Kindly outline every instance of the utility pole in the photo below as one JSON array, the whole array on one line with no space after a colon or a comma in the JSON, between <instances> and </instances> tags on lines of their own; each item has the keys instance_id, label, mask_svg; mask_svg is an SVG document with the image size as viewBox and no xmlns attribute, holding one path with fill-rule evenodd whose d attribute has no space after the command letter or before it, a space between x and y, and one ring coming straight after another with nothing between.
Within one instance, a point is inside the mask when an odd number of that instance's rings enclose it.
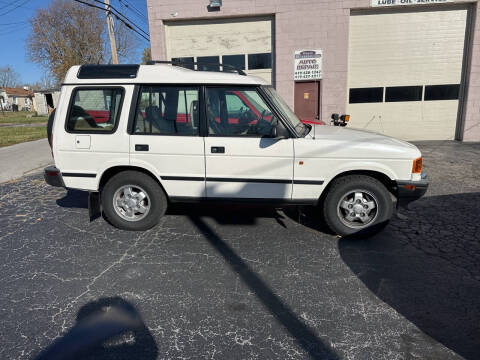
<instances>
[{"instance_id":1,"label":"utility pole","mask_svg":"<svg viewBox=\"0 0 480 360\"><path fill-rule=\"evenodd\" d=\"M110 0L104 0L105 4L108 31L109 35L111 51L112 55L112 60L113 64L118 64L118 58L116 42L114 32L114 27L113 18L111 14L110 7Z\"/></svg>"}]
</instances>

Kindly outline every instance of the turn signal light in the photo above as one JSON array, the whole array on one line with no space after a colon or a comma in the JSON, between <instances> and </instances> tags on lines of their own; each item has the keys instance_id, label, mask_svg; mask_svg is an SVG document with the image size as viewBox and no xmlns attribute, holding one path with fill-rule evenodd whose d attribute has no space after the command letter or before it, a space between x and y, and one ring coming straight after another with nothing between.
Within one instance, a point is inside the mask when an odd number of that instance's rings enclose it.
<instances>
[{"instance_id":1,"label":"turn signal light","mask_svg":"<svg viewBox=\"0 0 480 360\"><path fill-rule=\"evenodd\" d=\"M413 162L412 173L421 173L422 169L422 159L421 157L416 159Z\"/></svg>"},{"instance_id":2,"label":"turn signal light","mask_svg":"<svg viewBox=\"0 0 480 360\"><path fill-rule=\"evenodd\" d=\"M350 115L342 115L341 118L343 121L347 123L348 121L349 123Z\"/></svg>"}]
</instances>

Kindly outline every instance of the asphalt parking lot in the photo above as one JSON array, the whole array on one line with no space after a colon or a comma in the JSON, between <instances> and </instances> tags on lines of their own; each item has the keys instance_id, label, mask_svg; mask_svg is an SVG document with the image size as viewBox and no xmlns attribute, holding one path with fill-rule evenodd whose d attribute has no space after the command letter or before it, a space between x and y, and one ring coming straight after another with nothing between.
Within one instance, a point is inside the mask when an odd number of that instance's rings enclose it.
<instances>
[{"instance_id":1,"label":"asphalt parking lot","mask_svg":"<svg viewBox=\"0 0 480 360\"><path fill-rule=\"evenodd\" d=\"M129 303L139 312L145 326L140 333L96 350L91 359L304 359L479 359L480 353L480 209L480 144L420 143L431 184L427 196L396 216L382 233L369 239L338 238L327 233L309 210L290 209L283 211L259 207L237 206L176 206L150 231L138 233L116 230L101 218L89 223L86 193L48 187L38 174L0 185L0 337L0 359L27 359L39 353L93 309L116 302Z\"/></svg>"}]
</instances>

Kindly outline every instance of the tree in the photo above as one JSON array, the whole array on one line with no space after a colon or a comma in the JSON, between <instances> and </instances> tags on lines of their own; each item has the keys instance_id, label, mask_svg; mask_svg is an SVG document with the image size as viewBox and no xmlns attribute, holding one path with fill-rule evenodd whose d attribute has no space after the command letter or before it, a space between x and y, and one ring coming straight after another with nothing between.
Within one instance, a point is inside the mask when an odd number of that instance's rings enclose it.
<instances>
[{"instance_id":1,"label":"tree","mask_svg":"<svg viewBox=\"0 0 480 360\"><path fill-rule=\"evenodd\" d=\"M145 48L142 53L142 64L146 64L147 62L152 60L151 53L151 48L149 47L150 48Z\"/></svg>"},{"instance_id":2,"label":"tree","mask_svg":"<svg viewBox=\"0 0 480 360\"><path fill-rule=\"evenodd\" d=\"M19 73L14 70L8 65L4 67L0 67L0 87L14 87L18 86L19 81L20 77Z\"/></svg>"},{"instance_id":3,"label":"tree","mask_svg":"<svg viewBox=\"0 0 480 360\"><path fill-rule=\"evenodd\" d=\"M59 87L60 83L55 81L49 73L45 72L40 79L39 84L40 82L41 88L41 89L45 90L46 89L51 89L57 87Z\"/></svg>"},{"instance_id":4,"label":"tree","mask_svg":"<svg viewBox=\"0 0 480 360\"><path fill-rule=\"evenodd\" d=\"M110 62L111 56L107 42L105 12L89 6L69 0L53 0L47 8L38 9L35 14L30 20L31 32L27 40L27 52L30 59L34 62L41 64L47 72L51 73L57 82L61 82L69 68L74 65L85 64L97 64ZM134 49L134 38L130 31L121 24L117 24L115 31L119 58L124 60L132 56Z\"/></svg>"},{"instance_id":5,"label":"tree","mask_svg":"<svg viewBox=\"0 0 480 360\"><path fill-rule=\"evenodd\" d=\"M32 84L26 84L24 85L29 86L32 90L45 90L52 89L60 87L60 83L56 82L53 78L49 73L45 72L39 80Z\"/></svg>"}]
</instances>

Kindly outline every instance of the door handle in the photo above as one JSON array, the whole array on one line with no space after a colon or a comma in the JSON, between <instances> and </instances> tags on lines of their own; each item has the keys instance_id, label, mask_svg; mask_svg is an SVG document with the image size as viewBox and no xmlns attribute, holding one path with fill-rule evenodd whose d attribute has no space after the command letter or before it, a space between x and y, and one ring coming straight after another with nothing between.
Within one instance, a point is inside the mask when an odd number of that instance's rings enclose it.
<instances>
[{"instance_id":1,"label":"door handle","mask_svg":"<svg viewBox=\"0 0 480 360\"><path fill-rule=\"evenodd\" d=\"M212 145L211 149L211 153L225 153L225 147L221 146L222 147L215 146L214 148Z\"/></svg>"},{"instance_id":2,"label":"door handle","mask_svg":"<svg viewBox=\"0 0 480 360\"><path fill-rule=\"evenodd\" d=\"M149 145L145 144L136 144L135 147L135 151L149 151Z\"/></svg>"}]
</instances>

